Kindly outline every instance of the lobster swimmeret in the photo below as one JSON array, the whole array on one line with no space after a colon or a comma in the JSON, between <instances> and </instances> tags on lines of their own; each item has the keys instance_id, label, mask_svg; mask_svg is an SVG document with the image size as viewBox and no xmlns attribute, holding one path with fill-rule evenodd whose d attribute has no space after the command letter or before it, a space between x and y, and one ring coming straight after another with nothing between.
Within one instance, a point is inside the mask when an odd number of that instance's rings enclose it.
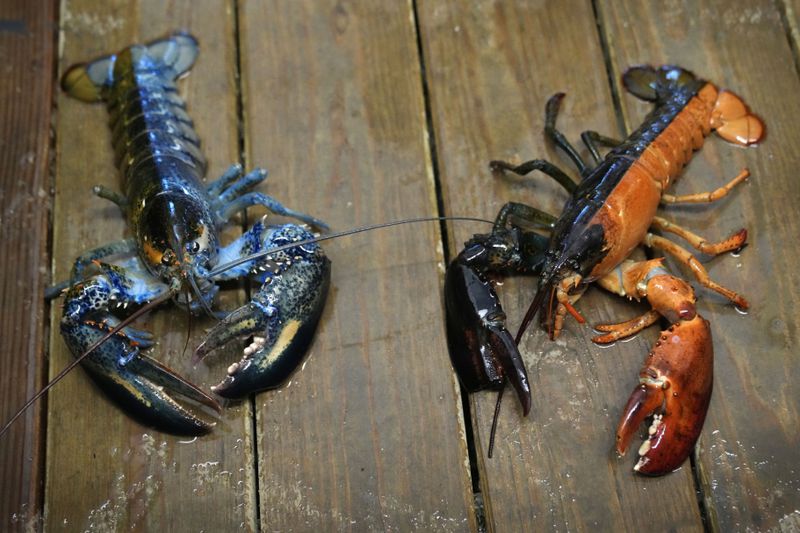
<instances>
[{"instance_id":1,"label":"lobster swimmeret","mask_svg":"<svg viewBox=\"0 0 800 533\"><path fill-rule=\"evenodd\" d=\"M222 397L235 398L280 385L300 363L310 343L327 297L331 264L317 244L306 244L256 259L212 276L213 267L253 253L313 237L306 228L293 224L267 225L261 220L229 245L221 247L217 231L238 211L259 204L276 214L291 217L321 229L327 227L318 219L290 210L265 194L247 191L265 179L267 173L260 168L244 176L239 165L232 166L222 177L206 186L201 182L206 166L193 125L176 90L175 80L191 67L198 53L197 41L188 34L176 34L145 45L133 45L114 55L71 67L61 83L68 94L86 102L105 101L111 118L112 140L122 180L122 194L96 186L95 193L116 203L126 215L134 238L117 242L86 252L77 259L67 288L60 331L73 354L78 357L120 323L120 315L127 307L170 299L193 314L210 309L218 289L216 282L246 276L262 284L250 302L229 314L215 326L195 353L200 357L234 339L253 335L252 343L244 349L242 360L229 366L227 376L213 390ZM219 409L215 400L139 350L153 345L152 334L126 326L92 351L81 363L95 381L121 407L148 425L177 434L202 434L211 426L177 403L170 392Z\"/></svg>"},{"instance_id":2,"label":"lobster swimmeret","mask_svg":"<svg viewBox=\"0 0 800 533\"><path fill-rule=\"evenodd\" d=\"M714 192L677 196L664 192L713 129L728 142L746 146L756 143L763 137L764 127L738 97L675 66L630 68L623 76L624 85L633 95L656 104L641 126L622 142L588 131L581 136L596 164L592 169L554 125L563 94L554 95L547 103L545 133L576 165L582 177L578 185L554 164L538 159L518 165L493 160L491 169L524 175L538 169L559 182L571 195L559 218L520 203L507 203L498 215L492 234L474 236L447 269L445 285L448 343L455 370L468 392L489 388L502 388L510 380L527 415L531 402L527 374L516 344L539 311L552 339L558 336L568 313L583 321L573 305L592 281L621 296L648 300L653 309L642 316L619 324L597 326L606 333L593 339L603 344L631 335L663 318L671 323L648 356L617 428L617 450L624 455L641 422L652 415L649 436L640 448L635 471L655 476L677 469L689 455L702 429L712 390L713 350L709 325L696 311L692 286L667 272L660 259L638 262L626 259L638 245L661 249L689 268L700 284L725 296L742 310L749 305L740 295L714 282L693 254L663 237L650 232L652 228L678 235L704 254L714 255L743 247L748 233L743 229L714 244L655 215L660 203L711 202L719 199L750 175L746 170ZM538 290L514 340L505 327L505 318L487 274L539 274ZM550 232L549 238L511 223L512 217ZM597 145L612 147L602 160Z\"/></svg>"}]
</instances>

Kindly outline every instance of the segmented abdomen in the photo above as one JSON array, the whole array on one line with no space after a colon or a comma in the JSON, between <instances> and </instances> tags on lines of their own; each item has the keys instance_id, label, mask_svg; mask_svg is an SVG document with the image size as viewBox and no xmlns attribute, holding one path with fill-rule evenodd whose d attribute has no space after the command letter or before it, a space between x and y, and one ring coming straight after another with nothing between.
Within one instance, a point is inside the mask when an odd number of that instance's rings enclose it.
<instances>
[{"instance_id":1,"label":"segmented abdomen","mask_svg":"<svg viewBox=\"0 0 800 533\"><path fill-rule=\"evenodd\" d=\"M114 68L114 80L109 92L107 102L110 115L110 124L117 165L123 178L123 189L129 199L134 200L153 187L163 187L164 177L174 181L177 187L199 188L201 179L205 172L206 162L200 150L200 142L173 80L175 73L169 68L149 57L144 47L135 46L127 49L118 56Z\"/></svg>"},{"instance_id":2,"label":"segmented abdomen","mask_svg":"<svg viewBox=\"0 0 800 533\"><path fill-rule=\"evenodd\" d=\"M705 137L709 135L711 130L711 117L714 105L717 99L718 91L714 85L706 83L674 116L667 127L651 141L641 155L633 164L631 170L638 167L661 185L662 190L667 188L673 179L679 175L683 168L690 160L694 151L702 147Z\"/></svg>"}]
</instances>

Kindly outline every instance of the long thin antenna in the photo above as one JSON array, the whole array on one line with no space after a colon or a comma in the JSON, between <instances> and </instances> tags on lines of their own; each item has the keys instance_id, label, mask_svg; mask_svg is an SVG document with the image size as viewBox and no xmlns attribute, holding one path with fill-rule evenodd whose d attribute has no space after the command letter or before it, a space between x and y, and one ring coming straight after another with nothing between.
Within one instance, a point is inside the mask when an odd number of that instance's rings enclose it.
<instances>
[{"instance_id":1,"label":"long thin antenna","mask_svg":"<svg viewBox=\"0 0 800 533\"><path fill-rule=\"evenodd\" d=\"M504 387L499 390L495 407L493 419L491 428L489 444L487 458L492 458L499 415L503 396L506 386L505 382L503 386Z\"/></svg>"},{"instance_id":2,"label":"long thin antenna","mask_svg":"<svg viewBox=\"0 0 800 533\"><path fill-rule=\"evenodd\" d=\"M423 222L440 221L466 221L493 224L495 223L486 219L473 217L451 216L442 216L438 217L423 217L406 219L384 223L369 225L299 241L284 245L272 248L243 257L217 267L209 272L209 277L213 277L242 264L251 261L273 254L273 253L305 245L360 233L399 225Z\"/></svg>"},{"instance_id":3,"label":"long thin antenna","mask_svg":"<svg viewBox=\"0 0 800 533\"><path fill-rule=\"evenodd\" d=\"M244 263L284 250L336 238L399 225L412 223L449 220L454 221L467 221L494 224L493 221L474 217L446 216L439 217L420 217L364 226L344 231L295 242L266 250L247 256L217 267L208 273L209 277L215 276ZM104 342L145 313L158 305L167 301L175 295L176 291L172 290L150 302L122 321L91 346L64 369L49 383L22 406L0 430L0 437L5 434L10 427L28 408ZM193 277L189 276L192 287L198 294L201 304L207 312L211 311L202 296ZM49 298L53 298L59 295L67 285L63 283L48 291Z\"/></svg>"},{"instance_id":4,"label":"long thin antenna","mask_svg":"<svg viewBox=\"0 0 800 533\"><path fill-rule=\"evenodd\" d=\"M142 315L158 305L167 301L174 295L174 291L170 291L150 302L136 311L113 328L91 346L66 367L51 381L22 406L3 427L0 431L1 438L16 420L35 402L64 377L84 359L103 343Z\"/></svg>"}]
</instances>

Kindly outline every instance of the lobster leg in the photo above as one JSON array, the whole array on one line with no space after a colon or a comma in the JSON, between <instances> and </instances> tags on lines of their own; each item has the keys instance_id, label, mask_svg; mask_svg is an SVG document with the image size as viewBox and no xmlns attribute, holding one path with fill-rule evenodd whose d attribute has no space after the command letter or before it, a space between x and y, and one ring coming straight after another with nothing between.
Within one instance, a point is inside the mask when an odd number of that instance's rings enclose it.
<instances>
[{"instance_id":1,"label":"lobster leg","mask_svg":"<svg viewBox=\"0 0 800 533\"><path fill-rule=\"evenodd\" d=\"M232 312L214 327L196 350L195 358L200 359L232 340L253 335L253 340L243 351L242 359L228 368L228 376L211 390L226 398L241 398L249 394L280 386L299 365L311 342L326 301L330 278L330 262L317 244L307 244L278 252L246 263L226 272L216 279L226 279L249 274L263 285L250 302ZM239 239L220 252L220 260L224 260L311 238L311 233L295 225L265 226L260 220Z\"/></svg>"},{"instance_id":2,"label":"lobster leg","mask_svg":"<svg viewBox=\"0 0 800 533\"><path fill-rule=\"evenodd\" d=\"M76 259L71 270L70 279L56 284L46 289L44 297L47 302L58 297L72 285L84 277L84 271L88 265L92 264L96 260L119 254L133 254L136 250L134 241L129 239L109 243L85 252Z\"/></svg>"},{"instance_id":3,"label":"lobster leg","mask_svg":"<svg viewBox=\"0 0 800 533\"><path fill-rule=\"evenodd\" d=\"M715 243L707 241L703 238L682 227L668 221L660 217L656 216L650 226L679 236L691 244L697 250L708 255L718 255L725 252L742 249L745 245L747 237L747 232L744 228L740 230L723 240Z\"/></svg>"},{"instance_id":4,"label":"lobster leg","mask_svg":"<svg viewBox=\"0 0 800 533\"><path fill-rule=\"evenodd\" d=\"M210 431L211 425L191 413L172 398L169 391L219 410L218 404L199 389L156 361L141 354L140 349L149 348L153 343L151 333L126 327L97 347L81 363L97 385L118 405L145 424L173 433L185 435L198 435ZM97 262L99 273L84 281L74 284L67 293L60 325L62 334L73 355L78 357L120 322L110 309L145 303L165 293L168 288L147 274L143 267L135 268L136 259L132 259L123 266Z\"/></svg>"},{"instance_id":5,"label":"lobster leg","mask_svg":"<svg viewBox=\"0 0 800 533\"><path fill-rule=\"evenodd\" d=\"M495 172L509 171L522 176L524 176L533 171L538 170L556 180L567 192L572 193L578 185L568 175L554 164L542 159L536 159L516 165L504 161L494 160L489 163L490 171Z\"/></svg>"},{"instance_id":6,"label":"lobster leg","mask_svg":"<svg viewBox=\"0 0 800 533\"><path fill-rule=\"evenodd\" d=\"M548 213L525 204L514 202L509 202L503 205L496 218L493 226L498 229L506 227L509 217L514 217L547 229L551 229L553 224L557 218Z\"/></svg>"},{"instance_id":7,"label":"lobster leg","mask_svg":"<svg viewBox=\"0 0 800 533\"><path fill-rule=\"evenodd\" d=\"M581 133L581 139L593 157L595 164L599 164L602 159L598 149L598 145L602 145L610 148L614 148L622 144L622 141L605 136L595 131L588 130Z\"/></svg>"},{"instance_id":8,"label":"lobster leg","mask_svg":"<svg viewBox=\"0 0 800 533\"><path fill-rule=\"evenodd\" d=\"M661 314L673 324L661 334L653 349L648 356L640 373L639 383L630 396L617 428L617 451L622 455L626 453L633 437L646 418L653 417L646 439L639 449L639 460L634 468L639 473L650 475L662 475L679 467L691 452L701 431L711 397L713 377L713 347L708 322L696 313L694 291L688 283L669 274L662 266L662 259L638 262L627 261L600 280L602 286L620 295L638 299L646 297L654 310L637 319L613 326L602 326L597 329L608 331L612 341L636 333ZM605 342L604 336L595 341Z\"/></svg>"},{"instance_id":9,"label":"lobster leg","mask_svg":"<svg viewBox=\"0 0 800 533\"><path fill-rule=\"evenodd\" d=\"M251 206L260 205L265 207L274 214L294 218L322 230L328 229L327 224L309 215L295 211L285 207L274 198L259 192L246 192L265 180L268 174L265 169L258 168L245 175L242 175L242 166L234 164L218 179L208 186L207 190L213 198L212 202L213 208L217 215L223 222L229 220L234 214Z\"/></svg>"},{"instance_id":10,"label":"lobster leg","mask_svg":"<svg viewBox=\"0 0 800 533\"><path fill-rule=\"evenodd\" d=\"M207 185L206 189L209 195L213 198L217 197L233 183L240 179L243 175L243 168L238 162L230 166L221 176Z\"/></svg>"},{"instance_id":11,"label":"lobster leg","mask_svg":"<svg viewBox=\"0 0 800 533\"><path fill-rule=\"evenodd\" d=\"M749 169L743 169L739 174L726 184L713 191L683 195L662 194L661 202L665 204L684 203L710 203L725 197L734 187L747 179L750 176Z\"/></svg>"},{"instance_id":12,"label":"lobster leg","mask_svg":"<svg viewBox=\"0 0 800 533\"><path fill-rule=\"evenodd\" d=\"M102 185L97 185L93 187L93 193L99 197L110 201L115 204L121 209L123 213L126 213L129 205L128 199L123 195Z\"/></svg>"},{"instance_id":13,"label":"lobster leg","mask_svg":"<svg viewBox=\"0 0 800 533\"><path fill-rule=\"evenodd\" d=\"M545 114L545 136L551 139L554 144L568 155L575 165L582 177L586 176L589 170L585 162L579 153L560 131L555 127L556 119L565 93L556 93L547 100Z\"/></svg>"},{"instance_id":14,"label":"lobster leg","mask_svg":"<svg viewBox=\"0 0 800 533\"><path fill-rule=\"evenodd\" d=\"M708 288L724 296L741 309L746 310L749 306L747 300L737 293L725 287L720 285L711 279L705 267L688 251L676 244L662 237L648 233L645 238L644 244L649 247L659 248L671 255L690 269L699 283Z\"/></svg>"},{"instance_id":15,"label":"lobster leg","mask_svg":"<svg viewBox=\"0 0 800 533\"><path fill-rule=\"evenodd\" d=\"M284 206L275 199L265 194L258 192L251 192L243 195L230 202L224 206L222 213L223 218L228 219L235 213L249 207L259 205L265 207L271 212L278 215L294 218L321 230L328 230L328 225L316 218L306 214L295 211Z\"/></svg>"},{"instance_id":16,"label":"lobster leg","mask_svg":"<svg viewBox=\"0 0 800 533\"><path fill-rule=\"evenodd\" d=\"M653 324L660 318L660 314L654 310L650 310L642 315L630 320L616 324L599 324L594 326L595 330L606 332L606 335L599 335L592 338L593 342L600 344L607 344L632 336Z\"/></svg>"}]
</instances>

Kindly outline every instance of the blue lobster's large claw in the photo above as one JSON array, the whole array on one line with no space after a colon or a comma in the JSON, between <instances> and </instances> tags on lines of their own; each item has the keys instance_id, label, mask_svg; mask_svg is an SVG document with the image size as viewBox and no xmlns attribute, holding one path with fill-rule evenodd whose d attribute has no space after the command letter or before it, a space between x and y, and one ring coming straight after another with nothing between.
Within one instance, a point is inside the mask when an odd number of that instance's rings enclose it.
<instances>
[{"instance_id":1,"label":"blue lobster's large claw","mask_svg":"<svg viewBox=\"0 0 800 533\"><path fill-rule=\"evenodd\" d=\"M490 281L470 266L456 258L448 267L445 280L445 295L447 334L450 357L458 377L469 393L489 388L502 388L509 380L516 391L525 415L531 410L531 393L525 366L512 335L505 327L505 315Z\"/></svg>"},{"instance_id":2,"label":"blue lobster's large claw","mask_svg":"<svg viewBox=\"0 0 800 533\"><path fill-rule=\"evenodd\" d=\"M251 301L233 312L216 325L197 349L194 356L201 358L232 340L253 335L253 342L244 349L243 358L228 368L228 376L211 390L223 397L232 399L241 398L249 394L280 386L300 364L311 342L326 300L330 279L330 262L317 246L308 256L298 255L290 266L282 269L279 274L267 276L264 285Z\"/></svg>"}]
</instances>

